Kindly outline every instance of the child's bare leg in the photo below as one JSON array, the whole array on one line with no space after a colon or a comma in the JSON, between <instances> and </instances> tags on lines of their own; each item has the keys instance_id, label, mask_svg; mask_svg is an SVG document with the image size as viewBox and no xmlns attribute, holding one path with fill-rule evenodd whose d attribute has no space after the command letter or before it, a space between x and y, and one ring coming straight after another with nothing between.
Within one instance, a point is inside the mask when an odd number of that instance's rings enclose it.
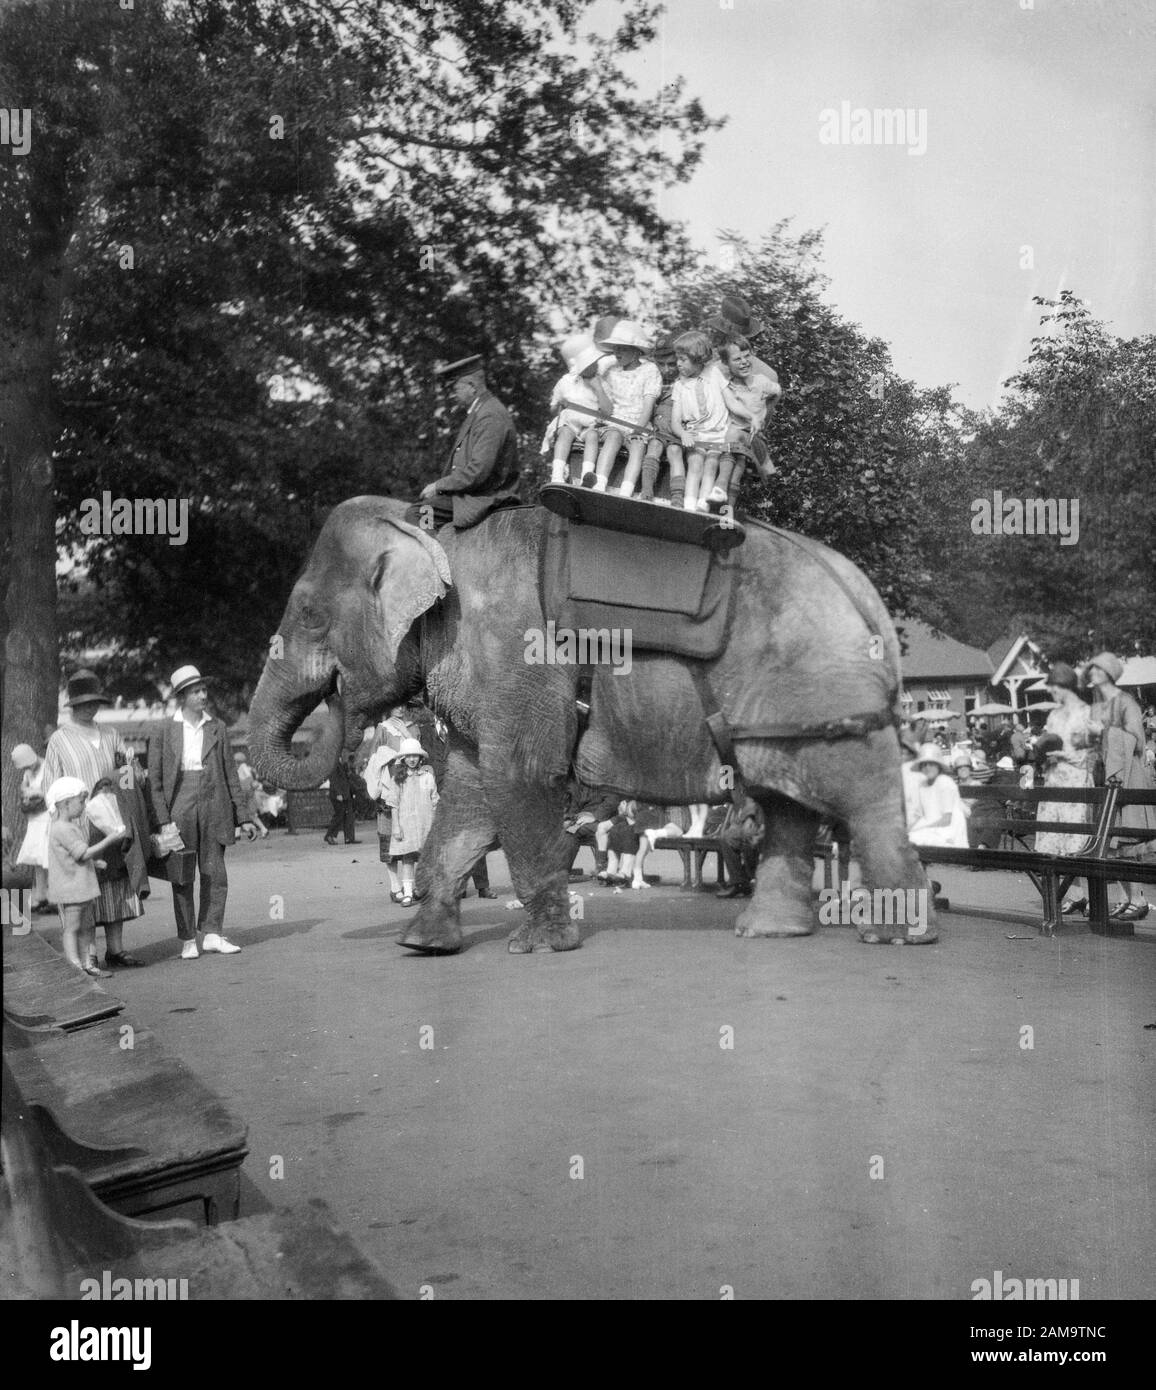
<instances>
[{"instance_id":1,"label":"child's bare leg","mask_svg":"<svg viewBox=\"0 0 1156 1390\"><path fill-rule=\"evenodd\" d=\"M71 912L66 905L58 908L62 926L62 948L65 958L69 964L78 969L83 969L85 961L80 954L81 946L80 935L81 931L79 914L74 908Z\"/></svg>"},{"instance_id":2,"label":"child's bare leg","mask_svg":"<svg viewBox=\"0 0 1156 1390\"><path fill-rule=\"evenodd\" d=\"M582 435L583 443L583 454L582 473L584 477L587 472L595 472L599 443L598 430L592 426L586 429Z\"/></svg>"},{"instance_id":3,"label":"child's bare leg","mask_svg":"<svg viewBox=\"0 0 1156 1390\"><path fill-rule=\"evenodd\" d=\"M733 467L729 481L726 485L727 499L732 508L736 507L746 467L746 458L742 455L732 455Z\"/></svg>"},{"instance_id":4,"label":"child's bare leg","mask_svg":"<svg viewBox=\"0 0 1156 1390\"><path fill-rule=\"evenodd\" d=\"M603 822L596 826L595 832L596 844L596 849L601 852L606 852L608 844L608 837L612 822Z\"/></svg>"},{"instance_id":5,"label":"child's bare leg","mask_svg":"<svg viewBox=\"0 0 1156 1390\"><path fill-rule=\"evenodd\" d=\"M686 832L687 837L701 838L704 834L709 807L707 803L696 803L690 805L691 817L691 822Z\"/></svg>"},{"instance_id":6,"label":"child's bare leg","mask_svg":"<svg viewBox=\"0 0 1156 1390\"><path fill-rule=\"evenodd\" d=\"M707 452L703 471L703 475L698 494L698 505L700 510L706 510L714 489L719 463L719 453L717 449L712 449Z\"/></svg>"},{"instance_id":7,"label":"child's bare leg","mask_svg":"<svg viewBox=\"0 0 1156 1390\"><path fill-rule=\"evenodd\" d=\"M704 457L702 451L696 448L691 448L687 454L684 509L690 511L696 510L703 477L703 469Z\"/></svg>"},{"instance_id":8,"label":"child's bare leg","mask_svg":"<svg viewBox=\"0 0 1156 1390\"><path fill-rule=\"evenodd\" d=\"M620 859L620 876L626 879L632 879L634 873L635 855L631 854L623 854Z\"/></svg>"},{"instance_id":9,"label":"child's bare leg","mask_svg":"<svg viewBox=\"0 0 1156 1390\"><path fill-rule=\"evenodd\" d=\"M607 862L606 868L600 876L608 878L617 876L619 871L619 857L616 851L608 851Z\"/></svg>"},{"instance_id":10,"label":"child's bare leg","mask_svg":"<svg viewBox=\"0 0 1156 1390\"><path fill-rule=\"evenodd\" d=\"M622 431L608 428L597 460L596 474L592 480L588 473L584 473L582 483L583 487L591 487L599 491L605 491L610 473L622 442Z\"/></svg>"},{"instance_id":11,"label":"child's bare leg","mask_svg":"<svg viewBox=\"0 0 1156 1390\"><path fill-rule=\"evenodd\" d=\"M643 437L630 438L628 446L628 459L622 482L619 489L620 495L624 497L632 497L641 467L647 440Z\"/></svg>"},{"instance_id":12,"label":"child's bare leg","mask_svg":"<svg viewBox=\"0 0 1156 1390\"><path fill-rule=\"evenodd\" d=\"M708 496L708 502L713 507L722 505L727 502L729 494L728 490L734 466L734 455L729 452L725 452L721 456L716 480Z\"/></svg>"},{"instance_id":13,"label":"child's bare leg","mask_svg":"<svg viewBox=\"0 0 1156 1390\"><path fill-rule=\"evenodd\" d=\"M636 888L643 888L647 887L644 876L644 864L652 848L651 840L648 833L643 833L640 838L639 846L634 858L632 886Z\"/></svg>"},{"instance_id":14,"label":"child's bare leg","mask_svg":"<svg viewBox=\"0 0 1156 1390\"><path fill-rule=\"evenodd\" d=\"M568 462L571 449L576 436L576 431L570 425L561 425L558 430L554 446L554 451L551 469L551 483L565 483L568 478Z\"/></svg>"},{"instance_id":15,"label":"child's bare leg","mask_svg":"<svg viewBox=\"0 0 1156 1390\"><path fill-rule=\"evenodd\" d=\"M415 877L415 856L401 856L398 861L401 884L401 890L404 897L412 897Z\"/></svg>"},{"instance_id":16,"label":"child's bare leg","mask_svg":"<svg viewBox=\"0 0 1156 1390\"><path fill-rule=\"evenodd\" d=\"M686 467L682 447L671 443L667 448L666 454L670 472L670 494L672 506L681 508L684 504L686 481Z\"/></svg>"}]
</instances>

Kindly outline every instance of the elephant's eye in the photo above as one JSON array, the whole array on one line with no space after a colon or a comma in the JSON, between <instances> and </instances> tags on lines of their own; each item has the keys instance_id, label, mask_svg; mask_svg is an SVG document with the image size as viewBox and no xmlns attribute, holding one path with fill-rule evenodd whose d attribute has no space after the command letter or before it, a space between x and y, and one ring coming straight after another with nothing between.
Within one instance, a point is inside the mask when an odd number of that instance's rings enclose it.
<instances>
[{"instance_id":1,"label":"elephant's eye","mask_svg":"<svg viewBox=\"0 0 1156 1390\"><path fill-rule=\"evenodd\" d=\"M307 602L303 602L300 606L298 612L298 617L302 627L312 633L323 632L327 625L325 616Z\"/></svg>"}]
</instances>

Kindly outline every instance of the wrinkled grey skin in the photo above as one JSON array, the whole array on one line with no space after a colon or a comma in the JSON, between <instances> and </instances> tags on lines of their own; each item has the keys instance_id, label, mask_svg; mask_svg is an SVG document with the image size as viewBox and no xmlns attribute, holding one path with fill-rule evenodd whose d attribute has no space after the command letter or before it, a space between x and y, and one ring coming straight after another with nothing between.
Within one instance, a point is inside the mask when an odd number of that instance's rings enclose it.
<instances>
[{"instance_id":1,"label":"wrinkled grey skin","mask_svg":"<svg viewBox=\"0 0 1156 1390\"><path fill-rule=\"evenodd\" d=\"M420 951L449 954L462 945L458 895L477 856L499 839L527 915L509 939L512 953L575 948L579 929L569 917L563 803L577 727L574 667L525 664L525 632L544 625L536 588L538 553L549 515L539 508L501 511L473 530L441 533L453 576L449 586L425 535L402 521L404 502L361 496L334 508L293 591L280 626L284 653L268 661L250 710L250 755L258 776L290 789L317 786L330 772L347 732L421 691L450 727L450 751L435 822L421 858L428 893L402 941ZM706 670L731 724L813 722L894 707L900 656L892 623L873 587L849 561L811 541L795 544L753 526L736 554L741 567L730 645ZM737 918L736 933L744 937L805 935L813 930L812 847L820 814L844 821L856 843L865 888L926 888L926 879L905 830L897 734L892 726L856 740L738 744L738 763L751 793L769 813L756 891ZM683 660L635 651L629 675L596 668L590 723L573 758L583 782L666 804L726 801L725 779ZM307 759L298 762L289 753L293 730L327 696L330 719ZM936 935L931 905L923 935L887 928L890 940L933 941ZM815 556L820 552L857 596L867 622Z\"/></svg>"}]
</instances>

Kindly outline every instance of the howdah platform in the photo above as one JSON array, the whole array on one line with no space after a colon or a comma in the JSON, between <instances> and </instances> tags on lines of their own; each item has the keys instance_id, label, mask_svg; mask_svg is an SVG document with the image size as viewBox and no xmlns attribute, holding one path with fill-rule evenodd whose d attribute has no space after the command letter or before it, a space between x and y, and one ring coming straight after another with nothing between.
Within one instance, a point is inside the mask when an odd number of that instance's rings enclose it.
<instances>
[{"instance_id":1,"label":"howdah platform","mask_svg":"<svg viewBox=\"0 0 1156 1390\"><path fill-rule=\"evenodd\" d=\"M683 510L565 484L547 484L540 489L540 501L547 509L571 522L670 541L700 546L717 553L725 553L742 544L746 535L745 528L731 517Z\"/></svg>"}]
</instances>

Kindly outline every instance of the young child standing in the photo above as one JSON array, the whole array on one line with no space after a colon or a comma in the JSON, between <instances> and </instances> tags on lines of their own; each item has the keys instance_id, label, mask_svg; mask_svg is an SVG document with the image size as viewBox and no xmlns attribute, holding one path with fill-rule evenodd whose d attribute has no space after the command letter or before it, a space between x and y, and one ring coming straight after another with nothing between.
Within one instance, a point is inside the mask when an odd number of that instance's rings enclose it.
<instances>
[{"instance_id":1,"label":"young child standing","mask_svg":"<svg viewBox=\"0 0 1156 1390\"><path fill-rule=\"evenodd\" d=\"M718 368L710 370L712 351L709 339L698 330L679 336L674 345L679 376L672 386L672 426L687 451L687 462L684 509L704 511L719 507L727 501L727 492L716 483L720 460L726 448L728 426L731 417L750 420L750 411L733 395Z\"/></svg>"},{"instance_id":2,"label":"young child standing","mask_svg":"<svg viewBox=\"0 0 1156 1390\"><path fill-rule=\"evenodd\" d=\"M619 491L620 496L631 497L641 469L643 456L649 435L629 432L628 425L648 426L663 385L658 367L642 355L649 347L648 340L637 323L627 320L620 320L609 336L596 344L599 348L613 352L615 361L603 374L604 386L610 397L611 413L627 425L606 425L595 471L584 470L581 486L605 492L613 464L625 438L628 446L628 462Z\"/></svg>"},{"instance_id":3,"label":"young child standing","mask_svg":"<svg viewBox=\"0 0 1156 1390\"><path fill-rule=\"evenodd\" d=\"M611 400L598 373L599 366L605 355L587 335L567 339L560 350L569 370L555 385L550 406L555 415L543 441L542 452L547 453L553 443L551 483L569 483L569 456L576 440L583 445L583 473L594 472L599 443L598 423L592 415L566 408L567 402L606 414L613 413Z\"/></svg>"},{"instance_id":4,"label":"young child standing","mask_svg":"<svg viewBox=\"0 0 1156 1390\"><path fill-rule=\"evenodd\" d=\"M398 757L398 750L383 742L372 754L363 774L368 794L375 802L377 831L379 842L379 860L386 865L390 883L391 900L400 903L404 895L390 850L392 835L392 808L385 798L390 778L390 765Z\"/></svg>"},{"instance_id":5,"label":"young child standing","mask_svg":"<svg viewBox=\"0 0 1156 1390\"><path fill-rule=\"evenodd\" d=\"M392 810L391 852L397 862L401 885L401 907L412 906L416 863L433 822L434 809L439 799L434 776L420 742L410 737L404 740L390 767L389 775L383 778L383 798Z\"/></svg>"},{"instance_id":6,"label":"young child standing","mask_svg":"<svg viewBox=\"0 0 1156 1390\"><path fill-rule=\"evenodd\" d=\"M96 869L107 867L99 855L123 838L123 833L112 833L90 846L80 822L88 792L79 778L63 777L55 780L49 788L46 799L51 821L49 834L48 883L49 898L57 905L62 925L62 944L65 957L72 966L93 977L110 978L111 972L99 968L96 961L96 924L94 906L100 895Z\"/></svg>"},{"instance_id":7,"label":"young child standing","mask_svg":"<svg viewBox=\"0 0 1156 1390\"><path fill-rule=\"evenodd\" d=\"M743 420L732 412L728 428L727 441L734 459L733 470L729 470L726 477L721 469L717 484L727 491L728 500L732 506L736 503L748 456L753 457L763 477L768 479L776 471L767 457L765 446L760 449L759 435L766 422L770 410L782 394L777 380L757 370L750 341L737 334L719 348L720 362L729 374L727 386L732 396L746 408L750 418Z\"/></svg>"},{"instance_id":8,"label":"young child standing","mask_svg":"<svg viewBox=\"0 0 1156 1390\"><path fill-rule=\"evenodd\" d=\"M654 493L664 452L670 469L670 502L673 507L683 508L685 494L685 464L683 450L673 429L672 418L672 389L678 373L673 336L668 336L655 347L654 360L659 369L663 384L654 412L652 423L658 434L652 436L647 445L641 472L640 500L651 502L655 500Z\"/></svg>"}]
</instances>

